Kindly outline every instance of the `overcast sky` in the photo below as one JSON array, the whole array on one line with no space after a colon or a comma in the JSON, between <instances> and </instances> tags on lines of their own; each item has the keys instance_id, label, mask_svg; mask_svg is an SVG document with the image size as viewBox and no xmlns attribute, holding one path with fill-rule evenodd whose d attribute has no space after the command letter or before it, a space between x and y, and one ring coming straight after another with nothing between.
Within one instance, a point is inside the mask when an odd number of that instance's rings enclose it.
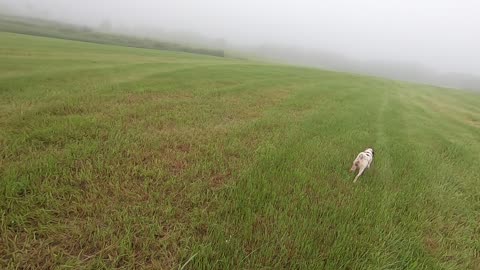
<instances>
[{"instance_id":1,"label":"overcast sky","mask_svg":"<svg viewBox=\"0 0 480 270\"><path fill-rule=\"evenodd\" d=\"M108 19L115 25L137 26L142 25L153 26L169 30L182 30L192 31L214 38L225 38L230 44L245 45L260 45L264 43L320 49L343 54L361 60L397 61L418 63L443 72L459 72L480 75L480 1L469 0L304 0L117 0L0 0L0 2L23 12L36 12L40 10L51 18L89 25L98 25L103 19Z\"/></svg>"}]
</instances>

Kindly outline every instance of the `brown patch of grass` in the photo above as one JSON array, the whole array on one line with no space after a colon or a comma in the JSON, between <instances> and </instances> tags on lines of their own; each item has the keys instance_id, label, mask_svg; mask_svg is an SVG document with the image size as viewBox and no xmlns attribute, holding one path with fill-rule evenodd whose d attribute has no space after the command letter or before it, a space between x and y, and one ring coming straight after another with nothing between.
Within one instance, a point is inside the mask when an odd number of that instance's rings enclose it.
<instances>
[{"instance_id":1,"label":"brown patch of grass","mask_svg":"<svg viewBox=\"0 0 480 270\"><path fill-rule=\"evenodd\" d=\"M184 160L176 160L171 163L171 170L173 174L178 174L184 171L187 167L187 162Z\"/></svg>"},{"instance_id":2,"label":"brown patch of grass","mask_svg":"<svg viewBox=\"0 0 480 270\"><path fill-rule=\"evenodd\" d=\"M424 245L429 253L433 255L437 255L438 248L440 247L439 243L433 237L427 236L425 237L424 238Z\"/></svg>"},{"instance_id":3,"label":"brown patch of grass","mask_svg":"<svg viewBox=\"0 0 480 270\"><path fill-rule=\"evenodd\" d=\"M183 143L185 144L180 144L176 146L176 149L184 153L186 153L190 152L191 146L189 144Z\"/></svg>"},{"instance_id":4,"label":"brown patch of grass","mask_svg":"<svg viewBox=\"0 0 480 270\"><path fill-rule=\"evenodd\" d=\"M231 177L231 172L229 171L221 173L213 173L211 177L210 178L210 187L214 189L217 189L224 185L227 180Z\"/></svg>"},{"instance_id":5,"label":"brown patch of grass","mask_svg":"<svg viewBox=\"0 0 480 270\"><path fill-rule=\"evenodd\" d=\"M480 120L476 119L477 118L470 117L469 119L465 119L465 123L469 125L470 126L477 128L480 128Z\"/></svg>"}]
</instances>

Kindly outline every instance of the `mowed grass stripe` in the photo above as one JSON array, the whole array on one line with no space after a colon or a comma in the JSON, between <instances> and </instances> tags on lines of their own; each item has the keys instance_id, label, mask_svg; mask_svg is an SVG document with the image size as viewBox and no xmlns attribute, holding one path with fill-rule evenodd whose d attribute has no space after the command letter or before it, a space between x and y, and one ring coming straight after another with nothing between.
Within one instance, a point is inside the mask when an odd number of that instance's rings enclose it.
<instances>
[{"instance_id":1,"label":"mowed grass stripe","mask_svg":"<svg viewBox=\"0 0 480 270\"><path fill-rule=\"evenodd\" d=\"M479 95L470 93L318 70L170 52L136 49L0 33L0 159L0 263L3 268L136 268L169 269L183 266L192 269L380 269L475 269L479 263L478 225L480 220L478 135ZM348 170L355 155L372 144L377 152L373 166L354 186Z\"/></svg>"}]
</instances>

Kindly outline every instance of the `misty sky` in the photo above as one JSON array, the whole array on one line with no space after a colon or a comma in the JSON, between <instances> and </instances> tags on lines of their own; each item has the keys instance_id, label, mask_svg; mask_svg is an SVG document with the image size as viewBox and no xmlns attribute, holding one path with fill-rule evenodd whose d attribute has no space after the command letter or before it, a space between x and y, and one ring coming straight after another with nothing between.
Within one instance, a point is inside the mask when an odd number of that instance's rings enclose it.
<instances>
[{"instance_id":1,"label":"misty sky","mask_svg":"<svg viewBox=\"0 0 480 270\"><path fill-rule=\"evenodd\" d=\"M162 0L0 0L0 4L7 5L12 9L25 15L32 13L54 19L94 26L107 18L114 26L122 25L130 27L149 26L171 31L193 31L212 38L224 38L231 45L260 45L264 43L323 50L342 54L360 60L389 61L398 61L420 64L444 72L460 72L480 75L480 1L470 0L329 0L321 1L291 0Z\"/></svg>"}]
</instances>

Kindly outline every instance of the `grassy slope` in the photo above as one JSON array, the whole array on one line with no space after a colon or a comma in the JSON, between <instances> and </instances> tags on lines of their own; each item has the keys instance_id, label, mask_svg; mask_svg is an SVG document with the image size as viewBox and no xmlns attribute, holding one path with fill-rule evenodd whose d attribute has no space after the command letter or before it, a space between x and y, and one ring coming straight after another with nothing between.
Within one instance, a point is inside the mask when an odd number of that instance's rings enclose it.
<instances>
[{"instance_id":1,"label":"grassy slope","mask_svg":"<svg viewBox=\"0 0 480 270\"><path fill-rule=\"evenodd\" d=\"M479 266L480 180L480 96L476 94L316 70L168 52L117 47L0 33L0 266L41 268L64 266L95 268L132 267L170 268L180 266L193 256L186 268L220 269L237 268L373 269L437 268L456 269L474 268ZM376 156L372 169L354 185L348 170L355 155L365 147L375 146Z\"/></svg>"},{"instance_id":2,"label":"grassy slope","mask_svg":"<svg viewBox=\"0 0 480 270\"><path fill-rule=\"evenodd\" d=\"M152 39L135 37L117 34L101 33L87 27L72 25L53 21L31 18L4 15L0 13L0 31L38 36L48 37L87 42L142 48L186 52L224 57L224 50L198 48L190 47L168 42L164 42Z\"/></svg>"}]
</instances>

